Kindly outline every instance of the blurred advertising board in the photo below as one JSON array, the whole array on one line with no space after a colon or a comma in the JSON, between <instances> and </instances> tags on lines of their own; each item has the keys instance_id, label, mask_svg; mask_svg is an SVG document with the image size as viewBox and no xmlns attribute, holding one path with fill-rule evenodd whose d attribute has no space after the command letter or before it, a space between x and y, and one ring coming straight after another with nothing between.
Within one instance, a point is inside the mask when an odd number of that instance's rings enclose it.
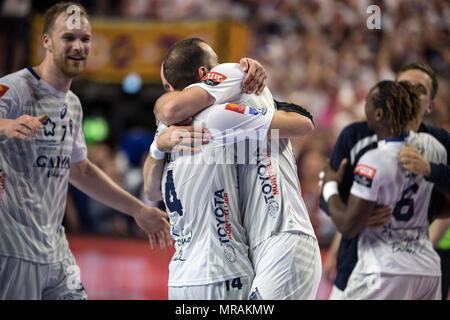
<instances>
[{"instance_id":1,"label":"blurred advertising board","mask_svg":"<svg viewBox=\"0 0 450 320\"><path fill-rule=\"evenodd\" d=\"M68 236L69 246L81 271L81 279L90 300L168 300L168 266L174 252L173 248L163 251L158 248L152 251L148 241L139 239L125 238L115 238L92 236L73 236Z\"/></svg>"},{"instance_id":2,"label":"blurred advertising board","mask_svg":"<svg viewBox=\"0 0 450 320\"><path fill-rule=\"evenodd\" d=\"M109 82L121 82L128 74L137 72L145 83L160 83L160 65L164 55L172 44L179 40L192 37L197 37L206 41L218 53L220 62L237 62L247 54L249 46L250 30L244 23L226 20L215 21L165 22L135 22L118 19L99 19L94 17L90 19L92 27L92 47L87 67L80 77L94 81ZM41 39L43 27L43 20L41 16L35 16L32 23L31 38L31 55L30 60L33 66L38 64L44 56L44 50Z\"/></svg>"},{"instance_id":3,"label":"blurred advertising board","mask_svg":"<svg viewBox=\"0 0 450 320\"><path fill-rule=\"evenodd\" d=\"M148 241L142 239L102 237L96 236L79 236L69 235L68 239L70 247L81 270L81 279L90 300L168 300L168 265L174 253L174 248L163 251L159 249L151 250ZM322 277L318 290L316 300L327 300L333 285ZM322 249L322 262L326 257L327 251Z\"/></svg>"}]
</instances>

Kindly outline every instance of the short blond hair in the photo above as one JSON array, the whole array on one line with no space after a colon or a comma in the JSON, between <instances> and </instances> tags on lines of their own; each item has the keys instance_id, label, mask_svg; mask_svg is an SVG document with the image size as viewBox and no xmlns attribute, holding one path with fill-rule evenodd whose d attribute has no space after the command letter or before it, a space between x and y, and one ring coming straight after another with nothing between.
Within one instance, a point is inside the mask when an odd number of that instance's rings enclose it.
<instances>
[{"instance_id":1,"label":"short blond hair","mask_svg":"<svg viewBox=\"0 0 450 320\"><path fill-rule=\"evenodd\" d=\"M70 6L74 5L79 7L81 16L86 18L89 19L89 17L86 10L81 4L74 2L60 2L47 9L44 15L44 24L43 33L45 34L49 34L58 16L63 12L67 12L67 10Z\"/></svg>"}]
</instances>

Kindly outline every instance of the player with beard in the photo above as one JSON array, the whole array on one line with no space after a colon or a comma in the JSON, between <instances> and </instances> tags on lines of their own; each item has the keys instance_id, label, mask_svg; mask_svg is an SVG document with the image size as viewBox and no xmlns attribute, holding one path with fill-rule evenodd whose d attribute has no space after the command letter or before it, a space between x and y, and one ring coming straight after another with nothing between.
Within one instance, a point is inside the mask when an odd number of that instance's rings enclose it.
<instances>
[{"instance_id":1,"label":"player with beard","mask_svg":"<svg viewBox=\"0 0 450 320\"><path fill-rule=\"evenodd\" d=\"M310 132L313 125L310 115L300 107L285 103L277 103L274 119L278 111L301 113L301 120L291 135L283 135L273 150L270 144L262 142L253 149L249 148L245 150L248 161L242 163L237 166L239 197L243 225L247 234L250 255L255 272L255 277L251 285L249 299L314 299L320 279L321 267L319 247L305 206L302 198L292 150L288 137L304 135ZM238 64L227 63L218 65L217 56L210 46L198 39L187 39L179 42L170 49L164 61L161 75L167 89L171 87L179 91L172 91L159 98L155 106L155 115L163 122L168 125L176 123L196 114L205 108L200 114L223 103L231 102L259 107L260 111L253 111L255 115L275 112L275 101L266 87L260 96L242 93L241 83L245 74L241 71ZM195 56L204 57L203 61L194 61L185 57L191 52L198 52ZM245 108L236 108L231 112L247 114ZM288 119L270 128L279 128L284 123L288 123ZM153 175L149 181L155 184L157 175ZM240 143L236 148L243 151L245 147ZM148 187L156 192L153 186ZM153 166L149 160L149 167Z\"/></svg>"},{"instance_id":2,"label":"player with beard","mask_svg":"<svg viewBox=\"0 0 450 320\"><path fill-rule=\"evenodd\" d=\"M0 170L2 185L0 192L0 299L86 299L87 295L80 281L79 269L69 247L62 224L69 182L91 197L133 217L138 225L148 233L152 245L157 241L163 247L170 242L170 227L167 220L167 214L156 208L149 207L114 183L105 173L87 159L86 143L82 131L82 109L79 99L70 89L72 79L84 71L91 46L91 28L86 10L77 3L63 2L55 5L46 11L42 40L46 56L38 66L26 68L0 78ZM71 23L79 17L78 23Z\"/></svg>"}]
</instances>

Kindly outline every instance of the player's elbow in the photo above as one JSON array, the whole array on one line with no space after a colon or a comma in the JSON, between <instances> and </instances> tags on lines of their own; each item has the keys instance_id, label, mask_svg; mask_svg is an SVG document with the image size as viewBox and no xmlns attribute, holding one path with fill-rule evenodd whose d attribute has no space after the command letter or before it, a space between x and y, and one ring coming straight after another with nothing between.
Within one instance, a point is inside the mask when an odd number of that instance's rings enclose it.
<instances>
[{"instance_id":1,"label":"player's elbow","mask_svg":"<svg viewBox=\"0 0 450 320\"><path fill-rule=\"evenodd\" d=\"M355 237L362 231L357 222L352 219L348 219L348 220L344 222L337 226L338 231L341 232L344 237L349 238L353 238Z\"/></svg>"},{"instance_id":2,"label":"player's elbow","mask_svg":"<svg viewBox=\"0 0 450 320\"><path fill-rule=\"evenodd\" d=\"M293 128L291 136L294 137L300 137L308 135L312 133L314 129L314 125L311 120L305 117L301 116L299 120L298 119L293 127Z\"/></svg>"},{"instance_id":3,"label":"player's elbow","mask_svg":"<svg viewBox=\"0 0 450 320\"><path fill-rule=\"evenodd\" d=\"M180 122L184 120L181 115L181 109L179 105L173 102L169 102L167 103L161 107L161 118L166 125L171 125Z\"/></svg>"},{"instance_id":4,"label":"player's elbow","mask_svg":"<svg viewBox=\"0 0 450 320\"><path fill-rule=\"evenodd\" d=\"M314 126L313 122L309 119L305 117L302 124L302 136L308 135L312 133L313 132L315 127Z\"/></svg>"},{"instance_id":5,"label":"player's elbow","mask_svg":"<svg viewBox=\"0 0 450 320\"><path fill-rule=\"evenodd\" d=\"M160 191L151 190L150 188L145 187L144 190L145 194L149 200L153 202L157 202L161 200L163 200L162 197L162 195Z\"/></svg>"}]
</instances>

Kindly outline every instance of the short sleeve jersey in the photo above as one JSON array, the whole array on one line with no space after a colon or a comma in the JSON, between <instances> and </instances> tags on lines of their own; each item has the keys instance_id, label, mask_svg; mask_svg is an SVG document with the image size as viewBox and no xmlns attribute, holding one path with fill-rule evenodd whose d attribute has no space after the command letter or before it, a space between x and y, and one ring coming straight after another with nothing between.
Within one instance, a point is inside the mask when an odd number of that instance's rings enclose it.
<instances>
[{"instance_id":1,"label":"short sleeve jersey","mask_svg":"<svg viewBox=\"0 0 450 320\"><path fill-rule=\"evenodd\" d=\"M270 142L262 141L256 145L251 145L241 142L238 146L238 166L239 188L242 211L244 215L244 225L248 233L250 249L253 250L258 244L276 234L286 231L305 233L315 238L314 233L305 204L302 198L300 184L298 177L295 157L289 139L275 139ZM225 63L214 68L198 83L191 85L201 87L216 99L216 103L227 101L255 106L264 112L275 109L274 100L267 86L261 95L242 93L241 83L245 75L240 69L239 64ZM239 157L239 150L244 150L246 157Z\"/></svg>"},{"instance_id":2,"label":"short sleeve jersey","mask_svg":"<svg viewBox=\"0 0 450 320\"><path fill-rule=\"evenodd\" d=\"M377 148L369 151L360 158L354 170L354 181L350 191L351 194L360 198L375 202L380 205L389 205L393 210L391 219L386 227L377 229L367 228L359 235L358 252L358 261L364 265L364 272L371 273L378 272L392 274L440 275L439 259L432 246L429 236L428 210L433 184L421 176L416 176L402 169L398 159L400 150L405 144L405 139L379 140ZM429 134L410 132L407 138L409 144L419 149L426 160L435 163L447 163L447 153L442 144Z\"/></svg>"},{"instance_id":3,"label":"short sleeve jersey","mask_svg":"<svg viewBox=\"0 0 450 320\"><path fill-rule=\"evenodd\" d=\"M176 251L169 265L169 286L187 286L208 284L244 276L252 280L253 270L249 255L247 238L239 208L239 200L236 164L227 161L227 153L233 154L235 144L248 132L259 131L265 136L272 120L274 111L263 113L253 107L234 104L216 104L194 116L194 125L207 127L211 133L210 143L201 147L202 151L194 155L173 153L169 156L164 169L162 180L162 192L170 220L172 237L174 238Z\"/></svg>"},{"instance_id":4,"label":"short sleeve jersey","mask_svg":"<svg viewBox=\"0 0 450 320\"><path fill-rule=\"evenodd\" d=\"M48 113L49 117L43 124L44 128L37 136L29 142L17 139L0 139L0 255L15 257L42 263L50 263L60 261L70 256L62 222L64 215L71 163L78 162L86 158L86 146L81 127L82 119L82 109L78 97L70 91L66 93L59 92L43 80L29 67L0 79L0 117L6 119L16 119L23 115L38 116Z\"/></svg>"}]
</instances>

